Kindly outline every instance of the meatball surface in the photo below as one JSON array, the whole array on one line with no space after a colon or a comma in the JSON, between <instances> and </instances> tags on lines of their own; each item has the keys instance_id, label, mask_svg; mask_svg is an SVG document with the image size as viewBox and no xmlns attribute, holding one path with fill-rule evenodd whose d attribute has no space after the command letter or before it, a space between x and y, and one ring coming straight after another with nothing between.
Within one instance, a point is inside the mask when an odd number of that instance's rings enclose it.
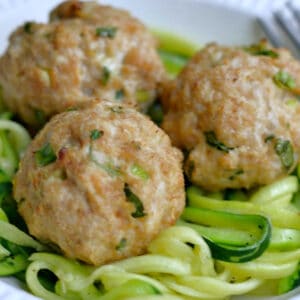
<instances>
[{"instance_id":1,"label":"meatball surface","mask_svg":"<svg viewBox=\"0 0 300 300\"><path fill-rule=\"evenodd\" d=\"M228 188L249 188L269 183L290 173L299 159L300 145L300 110L297 98L299 91L295 88L300 85L300 64L291 56L287 50L279 49L270 49L265 51L268 55L254 55L241 48L229 48L211 44L195 55L175 80L165 85L162 97L165 115L162 127L169 134L174 145L187 150L188 155L185 164L185 171L192 182L208 190L216 191Z\"/></svg>"},{"instance_id":2,"label":"meatball surface","mask_svg":"<svg viewBox=\"0 0 300 300\"><path fill-rule=\"evenodd\" d=\"M27 23L19 28L11 35L8 49L0 59L0 84L2 88L2 98L9 109L16 113L27 123L35 127L40 127L44 120L83 101L89 101L89 97L97 97L131 105L144 112L155 98L158 83L164 78L165 74L164 68L156 51L156 41L144 25L125 11L114 8L93 3L87 3L79 7L85 8L93 5L92 11L98 16L93 23L80 17L55 21L48 24Z\"/></svg>"},{"instance_id":3,"label":"meatball surface","mask_svg":"<svg viewBox=\"0 0 300 300\"><path fill-rule=\"evenodd\" d=\"M58 246L66 256L97 265L127 257L142 254L151 240L163 229L175 223L185 206L184 183L181 165L182 156L179 150L173 147L168 136L144 115L129 107L104 101L91 103L81 110L65 112L53 117L36 136L22 160L14 182L14 195L18 203L19 212L23 216L31 234L41 240Z\"/></svg>"}]
</instances>

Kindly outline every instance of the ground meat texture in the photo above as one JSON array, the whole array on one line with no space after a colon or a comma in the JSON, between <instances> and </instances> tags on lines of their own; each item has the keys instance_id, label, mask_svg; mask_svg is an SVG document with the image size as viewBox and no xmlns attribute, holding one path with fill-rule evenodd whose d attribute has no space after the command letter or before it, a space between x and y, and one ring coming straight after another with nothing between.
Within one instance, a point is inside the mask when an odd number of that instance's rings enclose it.
<instances>
[{"instance_id":1,"label":"ground meat texture","mask_svg":"<svg viewBox=\"0 0 300 300\"><path fill-rule=\"evenodd\" d=\"M65 255L92 264L98 265L127 257L143 254L151 240L163 229L175 223L184 208L185 202L183 173L181 165L182 155L180 151L172 146L168 136L144 115L131 108L103 101L98 103L94 102L85 108L80 110L61 113L51 119L33 140L22 160L14 182L14 196L18 203L18 208L26 223L31 234L40 240L58 246Z\"/></svg>"},{"instance_id":2,"label":"ground meat texture","mask_svg":"<svg viewBox=\"0 0 300 300\"><path fill-rule=\"evenodd\" d=\"M185 150L187 154L185 162L185 171L192 182L208 190L215 191L227 188L249 188L269 183L288 174L292 171L299 159L300 145L300 113L297 97L299 93L297 89L300 85L300 64L290 54L287 50L279 49L269 49L262 54L254 53L250 49L221 47L215 44L210 44L194 56L178 77L164 86L162 98L165 115L162 126L172 139L173 144Z\"/></svg>"},{"instance_id":3,"label":"ground meat texture","mask_svg":"<svg viewBox=\"0 0 300 300\"><path fill-rule=\"evenodd\" d=\"M125 103L135 107L139 110L145 112L150 104L154 101L158 84L165 76L165 71L156 50L156 41L144 25L124 11L110 7L93 4L98 17L94 23L80 17L54 21L49 24L39 24L31 22L24 24L11 35L8 49L0 59L0 84L2 88L2 98L10 110L18 114L25 123L38 128L51 116L84 101L89 101L90 97L97 96L120 103ZM88 2L84 7L89 6Z\"/></svg>"}]
</instances>

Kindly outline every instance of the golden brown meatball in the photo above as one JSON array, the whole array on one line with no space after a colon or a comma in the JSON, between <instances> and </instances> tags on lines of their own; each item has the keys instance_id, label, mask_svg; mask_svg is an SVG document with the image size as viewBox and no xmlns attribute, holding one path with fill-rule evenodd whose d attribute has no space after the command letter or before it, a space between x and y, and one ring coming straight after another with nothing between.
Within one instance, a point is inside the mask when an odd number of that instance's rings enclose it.
<instances>
[{"instance_id":1,"label":"golden brown meatball","mask_svg":"<svg viewBox=\"0 0 300 300\"><path fill-rule=\"evenodd\" d=\"M94 102L83 109L59 114L50 120L35 138L23 158L14 183L14 195L18 203L19 211L24 218L31 234L43 241L57 245L66 256L97 265L130 256L142 254L151 240L164 228L174 224L184 208L185 201L183 176L181 166L182 155L178 149L172 147L169 137L145 116L131 108L104 101L99 103Z\"/></svg>"},{"instance_id":2,"label":"golden brown meatball","mask_svg":"<svg viewBox=\"0 0 300 300\"><path fill-rule=\"evenodd\" d=\"M258 185L267 184L291 172L299 158L300 148L300 121L299 116L300 110L297 98L299 91L295 88L300 85L300 64L285 50L261 49L268 46L263 44L245 49L222 47L212 43L195 55L177 78L166 85L163 93L162 100L166 114L162 126L176 146L186 149L189 154L185 163L185 171L192 182L208 190L214 191L229 188L248 188Z\"/></svg>"},{"instance_id":3,"label":"golden brown meatball","mask_svg":"<svg viewBox=\"0 0 300 300\"><path fill-rule=\"evenodd\" d=\"M11 35L8 49L0 59L0 85L2 86L3 98L9 109L16 113L27 123L36 127L40 127L44 120L55 114L63 111L83 101L89 101L88 97L98 96L102 98L131 105L144 112L155 98L157 86L164 76L165 72L156 50L156 41L144 25L124 11L110 7L93 4L97 13L97 20L93 22L78 18L63 20L47 24L27 23L18 29ZM83 7L91 5L87 3Z\"/></svg>"}]
</instances>

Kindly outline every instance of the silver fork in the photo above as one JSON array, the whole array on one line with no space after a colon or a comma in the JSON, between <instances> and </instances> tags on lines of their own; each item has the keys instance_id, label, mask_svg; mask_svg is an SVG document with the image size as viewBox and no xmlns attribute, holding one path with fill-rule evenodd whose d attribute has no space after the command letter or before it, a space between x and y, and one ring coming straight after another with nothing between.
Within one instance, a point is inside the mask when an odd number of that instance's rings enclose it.
<instances>
[{"instance_id":1,"label":"silver fork","mask_svg":"<svg viewBox=\"0 0 300 300\"><path fill-rule=\"evenodd\" d=\"M286 47L290 49L299 59L300 57L300 0L296 1L288 1L283 5L272 12L267 16L266 15L258 17L258 21L266 36L273 46L278 47Z\"/></svg>"}]
</instances>

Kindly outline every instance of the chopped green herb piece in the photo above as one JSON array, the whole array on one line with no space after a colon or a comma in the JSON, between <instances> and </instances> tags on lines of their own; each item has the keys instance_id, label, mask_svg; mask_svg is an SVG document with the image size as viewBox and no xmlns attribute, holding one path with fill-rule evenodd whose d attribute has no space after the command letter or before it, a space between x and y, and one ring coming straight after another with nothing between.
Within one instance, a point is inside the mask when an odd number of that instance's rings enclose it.
<instances>
[{"instance_id":1,"label":"chopped green herb piece","mask_svg":"<svg viewBox=\"0 0 300 300\"><path fill-rule=\"evenodd\" d=\"M104 132L102 130L100 131L96 129L95 129L91 131L90 136L91 140L96 140L103 136Z\"/></svg>"},{"instance_id":2,"label":"chopped green herb piece","mask_svg":"<svg viewBox=\"0 0 300 300\"><path fill-rule=\"evenodd\" d=\"M33 23L31 22L26 22L24 25L23 29L25 30L23 31L29 34L33 33L32 32L32 27Z\"/></svg>"},{"instance_id":3,"label":"chopped green herb piece","mask_svg":"<svg viewBox=\"0 0 300 300\"><path fill-rule=\"evenodd\" d=\"M38 166L45 166L52 163L53 162L57 159L56 155L51 146L50 143L46 143L42 148L35 152L35 159Z\"/></svg>"},{"instance_id":4,"label":"chopped green herb piece","mask_svg":"<svg viewBox=\"0 0 300 300\"><path fill-rule=\"evenodd\" d=\"M115 92L115 99L118 100L122 100L124 98L125 94L124 90L122 89L118 90Z\"/></svg>"},{"instance_id":5,"label":"chopped green herb piece","mask_svg":"<svg viewBox=\"0 0 300 300\"><path fill-rule=\"evenodd\" d=\"M122 238L119 243L115 248L117 251L123 250L126 246L127 242L128 241L124 238Z\"/></svg>"},{"instance_id":6,"label":"chopped green herb piece","mask_svg":"<svg viewBox=\"0 0 300 300\"><path fill-rule=\"evenodd\" d=\"M294 89L296 86L296 84L294 78L286 72L282 71L284 70L279 70L273 77L273 80L278 87L290 90Z\"/></svg>"},{"instance_id":7,"label":"chopped green herb piece","mask_svg":"<svg viewBox=\"0 0 300 300\"><path fill-rule=\"evenodd\" d=\"M139 90L137 91L136 92L136 98L139 103L142 103L147 101L151 99L151 92L146 90Z\"/></svg>"},{"instance_id":8,"label":"chopped green herb piece","mask_svg":"<svg viewBox=\"0 0 300 300\"><path fill-rule=\"evenodd\" d=\"M69 107L66 111L68 112L77 111L78 109L78 107Z\"/></svg>"},{"instance_id":9,"label":"chopped green herb piece","mask_svg":"<svg viewBox=\"0 0 300 300\"><path fill-rule=\"evenodd\" d=\"M276 52L270 49L266 48L267 45L264 43L258 43L260 44L255 44L248 47L245 47L244 50L249 53L253 55L257 55L268 56L274 58L278 58L279 56L280 55Z\"/></svg>"},{"instance_id":10,"label":"chopped green herb piece","mask_svg":"<svg viewBox=\"0 0 300 300\"><path fill-rule=\"evenodd\" d=\"M41 110L35 109L34 112L35 118L37 122L37 124L41 126L45 124L47 120L45 113Z\"/></svg>"},{"instance_id":11,"label":"chopped green herb piece","mask_svg":"<svg viewBox=\"0 0 300 300\"><path fill-rule=\"evenodd\" d=\"M238 169L240 170L236 170L230 177L229 175L229 180L235 180L237 176L244 174L244 171L242 169Z\"/></svg>"},{"instance_id":12,"label":"chopped green herb piece","mask_svg":"<svg viewBox=\"0 0 300 300\"><path fill-rule=\"evenodd\" d=\"M99 36L103 37L114 38L117 32L118 28L114 27L99 27L97 28L96 29L96 35Z\"/></svg>"},{"instance_id":13,"label":"chopped green herb piece","mask_svg":"<svg viewBox=\"0 0 300 300\"><path fill-rule=\"evenodd\" d=\"M55 170L52 174L52 176L55 178L57 178L61 180L66 180L68 176L67 175L66 171L63 169L59 169Z\"/></svg>"},{"instance_id":14,"label":"chopped green herb piece","mask_svg":"<svg viewBox=\"0 0 300 300\"><path fill-rule=\"evenodd\" d=\"M131 191L127 183L126 183L124 188L124 192L126 196L128 202L129 202L133 203L136 209L136 211L131 214L132 217L137 218L146 216L146 213L144 212L144 208L143 204L139 198Z\"/></svg>"},{"instance_id":15,"label":"chopped green herb piece","mask_svg":"<svg viewBox=\"0 0 300 300\"><path fill-rule=\"evenodd\" d=\"M110 78L110 74L111 74L109 69L105 66L102 69L102 84L106 85L108 82Z\"/></svg>"},{"instance_id":16,"label":"chopped green herb piece","mask_svg":"<svg viewBox=\"0 0 300 300\"><path fill-rule=\"evenodd\" d=\"M92 162L93 162L100 168L105 171L112 177L116 177L121 175L122 173L121 169L119 167L115 166L110 162L100 163L96 160L92 154L92 151L90 147L90 155Z\"/></svg>"},{"instance_id":17,"label":"chopped green herb piece","mask_svg":"<svg viewBox=\"0 0 300 300\"><path fill-rule=\"evenodd\" d=\"M293 99L289 99L286 101L286 105L292 108L294 108L299 104L299 100L295 98L291 98Z\"/></svg>"},{"instance_id":18,"label":"chopped green herb piece","mask_svg":"<svg viewBox=\"0 0 300 300\"><path fill-rule=\"evenodd\" d=\"M294 164L294 155L293 148L290 142L290 141L287 140L277 139L275 146L275 149L276 153L280 158L283 166L288 169Z\"/></svg>"},{"instance_id":19,"label":"chopped green herb piece","mask_svg":"<svg viewBox=\"0 0 300 300\"><path fill-rule=\"evenodd\" d=\"M274 139L275 137L275 135L271 134L269 135L264 139L265 143L266 143Z\"/></svg>"},{"instance_id":20,"label":"chopped green herb piece","mask_svg":"<svg viewBox=\"0 0 300 300\"><path fill-rule=\"evenodd\" d=\"M162 105L158 102L154 102L149 108L147 112L147 113L150 117L152 121L158 125L160 125L162 123L163 119L163 112Z\"/></svg>"},{"instance_id":21,"label":"chopped green herb piece","mask_svg":"<svg viewBox=\"0 0 300 300\"><path fill-rule=\"evenodd\" d=\"M130 170L133 175L138 177L144 180L147 180L149 177L149 175L147 171L145 170L140 166L136 164L135 164L133 165L132 165Z\"/></svg>"},{"instance_id":22,"label":"chopped green herb piece","mask_svg":"<svg viewBox=\"0 0 300 300\"><path fill-rule=\"evenodd\" d=\"M223 143L217 140L216 136L214 132L215 131L207 131L209 132L204 132L204 133L206 140L207 144L221 151L223 151L227 153L229 153L229 151L234 149L233 147L229 147L227 146Z\"/></svg>"},{"instance_id":23,"label":"chopped green herb piece","mask_svg":"<svg viewBox=\"0 0 300 300\"><path fill-rule=\"evenodd\" d=\"M112 112L117 113L122 113L123 111L123 107L121 106L114 106L110 108Z\"/></svg>"},{"instance_id":24,"label":"chopped green herb piece","mask_svg":"<svg viewBox=\"0 0 300 300\"><path fill-rule=\"evenodd\" d=\"M115 166L111 163L109 162L105 162L107 163L99 164L99 167L106 171L109 175L113 177L118 176L120 176L122 173L120 167Z\"/></svg>"}]
</instances>

